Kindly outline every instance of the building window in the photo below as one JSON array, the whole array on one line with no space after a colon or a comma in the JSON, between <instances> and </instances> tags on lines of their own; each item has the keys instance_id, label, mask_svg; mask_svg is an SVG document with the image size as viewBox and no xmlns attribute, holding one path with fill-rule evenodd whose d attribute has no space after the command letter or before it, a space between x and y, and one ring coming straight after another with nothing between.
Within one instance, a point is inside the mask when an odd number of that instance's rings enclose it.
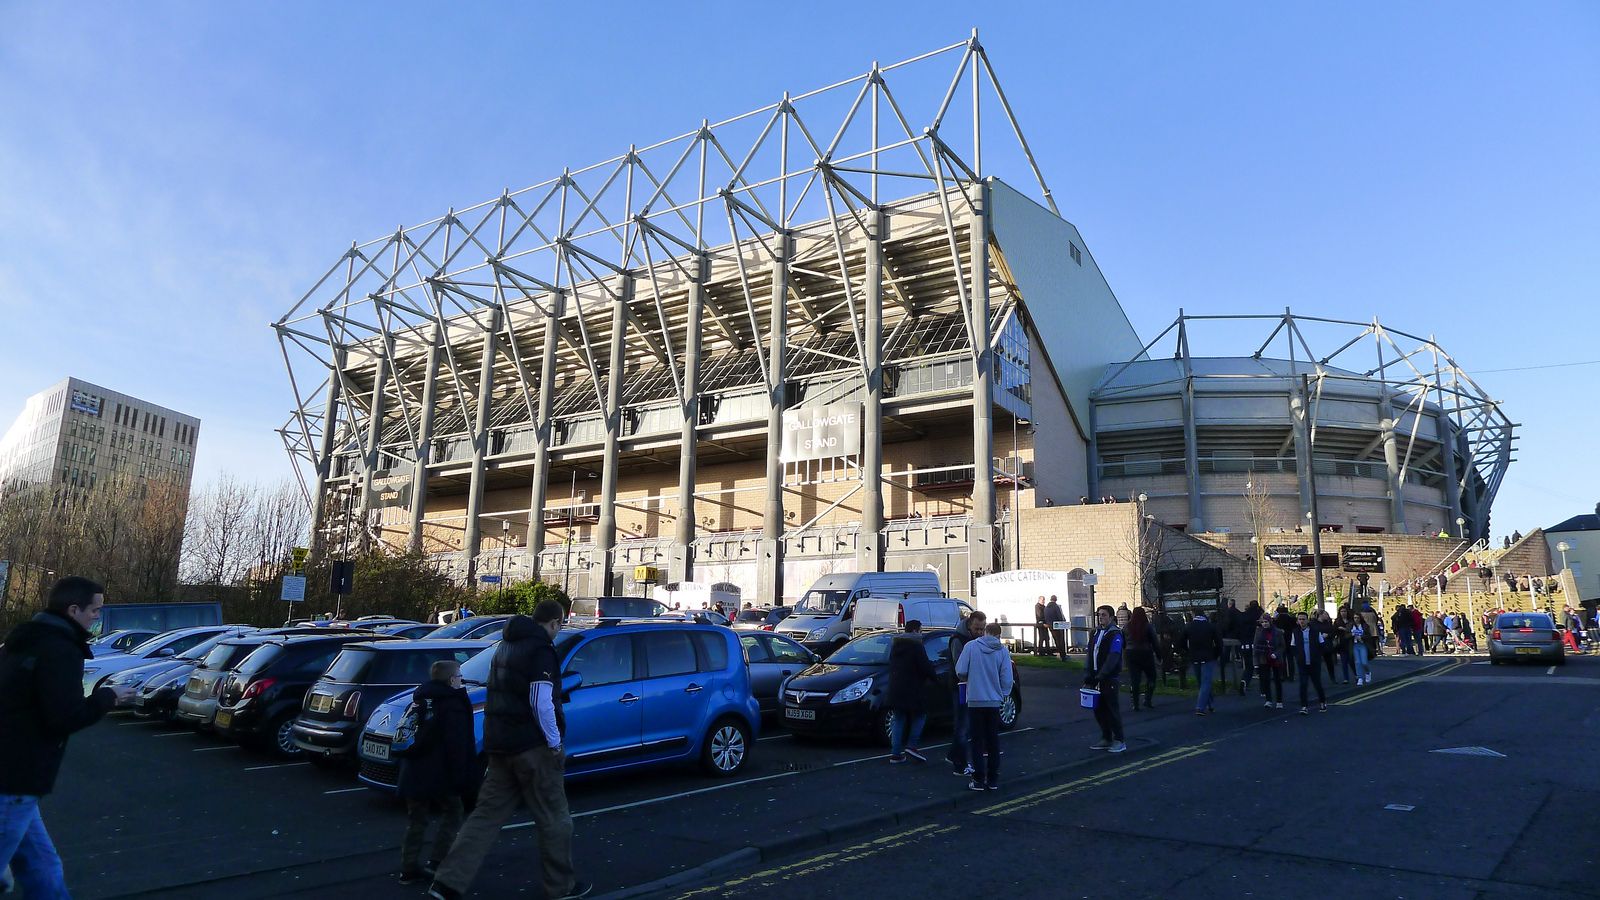
<instances>
[{"instance_id":1,"label":"building window","mask_svg":"<svg viewBox=\"0 0 1600 900\"><path fill-rule=\"evenodd\" d=\"M1069 241L1069 253L1074 262L1080 266L1082 265L1082 253L1081 251L1074 242Z\"/></svg>"}]
</instances>

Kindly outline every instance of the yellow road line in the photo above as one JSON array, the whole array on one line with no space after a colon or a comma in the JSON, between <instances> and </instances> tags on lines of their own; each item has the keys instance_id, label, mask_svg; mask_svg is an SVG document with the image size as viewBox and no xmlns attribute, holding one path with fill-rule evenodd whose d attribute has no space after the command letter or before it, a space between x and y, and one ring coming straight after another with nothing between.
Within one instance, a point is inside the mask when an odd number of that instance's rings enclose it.
<instances>
[{"instance_id":1,"label":"yellow road line","mask_svg":"<svg viewBox=\"0 0 1600 900\"><path fill-rule=\"evenodd\" d=\"M1426 679L1436 677L1453 671L1469 664L1467 660L1454 660L1448 665L1437 671L1405 679L1374 690L1338 701L1332 704L1338 706L1349 706L1389 694Z\"/></svg>"},{"instance_id":2,"label":"yellow road line","mask_svg":"<svg viewBox=\"0 0 1600 900\"><path fill-rule=\"evenodd\" d=\"M1137 761L1060 785L1055 786L974 811L978 815L1000 816L1031 807L1053 799L1105 784L1165 765L1194 757L1209 752L1212 742L1181 747L1145 760Z\"/></svg>"},{"instance_id":3,"label":"yellow road line","mask_svg":"<svg viewBox=\"0 0 1600 900\"><path fill-rule=\"evenodd\" d=\"M958 826L942 826L927 824L896 833L861 842L839 850L821 854L786 865L774 867L714 885L706 886L681 894L680 898L719 893L750 882L774 877L787 878L823 870L841 862L859 860L883 851L901 846L912 840L955 831Z\"/></svg>"}]
</instances>

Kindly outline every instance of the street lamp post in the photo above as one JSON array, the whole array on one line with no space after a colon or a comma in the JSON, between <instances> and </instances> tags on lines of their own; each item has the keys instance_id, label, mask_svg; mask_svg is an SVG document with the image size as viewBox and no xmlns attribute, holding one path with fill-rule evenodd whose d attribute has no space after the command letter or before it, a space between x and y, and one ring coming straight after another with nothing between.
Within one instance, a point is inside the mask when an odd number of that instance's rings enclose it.
<instances>
[{"instance_id":1,"label":"street lamp post","mask_svg":"<svg viewBox=\"0 0 1600 900\"><path fill-rule=\"evenodd\" d=\"M1144 595L1144 588L1147 583L1144 571L1146 550L1148 546L1146 533L1147 523L1147 518L1144 512L1145 506L1149 498L1147 493L1141 491L1136 496L1137 503L1136 514L1137 518L1136 527L1136 554L1139 558L1136 562L1136 567L1139 586L1139 601L1142 606L1147 598ZM1158 596L1157 609L1161 609ZM1091 620L1095 611L1091 609Z\"/></svg>"},{"instance_id":2,"label":"street lamp post","mask_svg":"<svg viewBox=\"0 0 1600 900\"><path fill-rule=\"evenodd\" d=\"M501 549L499 571L499 595L496 603L499 608L504 609L504 580L505 562L509 540L509 533L511 526L509 520L502 520L501 539Z\"/></svg>"},{"instance_id":3,"label":"street lamp post","mask_svg":"<svg viewBox=\"0 0 1600 900\"><path fill-rule=\"evenodd\" d=\"M1457 517L1455 521L1458 527L1458 539L1465 541L1464 526L1466 522L1464 517Z\"/></svg>"},{"instance_id":4,"label":"street lamp post","mask_svg":"<svg viewBox=\"0 0 1600 900\"><path fill-rule=\"evenodd\" d=\"M1308 451L1306 455L1309 459L1310 471L1308 475L1310 510L1305 514L1310 523L1313 556L1314 562L1314 582L1317 607L1322 606L1324 594L1324 572L1322 562L1317 474L1314 440L1314 422L1308 421L1306 431L1308 439ZM1309 375L1302 373L1302 395L1308 402L1310 396Z\"/></svg>"},{"instance_id":5,"label":"street lamp post","mask_svg":"<svg viewBox=\"0 0 1600 900\"><path fill-rule=\"evenodd\" d=\"M574 466L571 478L571 486L569 497L565 560L563 570L563 594L570 596L570 583L572 548L575 536L575 520L576 484L579 470ZM586 472L586 478L596 478L596 474L592 472Z\"/></svg>"},{"instance_id":6,"label":"street lamp post","mask_svg":"<svg viewBox=\"0 0 1600 900\"><path fill-rule=\"evenodd\" d=\"M1556 547L1562 558L1562 571L1568 570L1567 554L1572 548L1566 541L1559 541Z\"/></svg>"}]
</instances>

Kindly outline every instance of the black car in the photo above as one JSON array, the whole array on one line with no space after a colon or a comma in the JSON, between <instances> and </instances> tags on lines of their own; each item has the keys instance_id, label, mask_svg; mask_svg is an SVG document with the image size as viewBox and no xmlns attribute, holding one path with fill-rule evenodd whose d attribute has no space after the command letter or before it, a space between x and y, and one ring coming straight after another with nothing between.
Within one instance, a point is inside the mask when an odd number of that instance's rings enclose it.
<instances>
[{"instance_id":1,"label":"black car","mask_svg":"<svg viewBox=\"0 0 1600 900\"><path fill-rule=\"evenodd\" d=\"M486 615L461 618L447 624L437 627L424 637L432 639L495 639L510 621L511 615Z\"/></svg>"},{"instance_id":2,"label":"black car","mask_svg":"<svg viewBox=\"0 0 1600 900\"><path fill-rule=\"evenodd\" d=\"M452 660L460 665L495 643L489 640L409 640L347 644L305 695L302 708L291 729L291 739L314 759L353 759L363 726L376 707L398 694L413 689L429 679L430 667L438 660Z\"/></svg>"},{"instance_id":3,"label":"black car","mask_svg":"<svg viewBox=\"0 0 1600 900\"><path fill-rule=\"evenodd\" d=\"M322 675L345 645L357 642L403 640L362 631L338 629L333 633L287 635L269 638L239 664L223 682L213 727L219 734L242 742L263 744L270 751L285 757L298 756L303 752L292 736L292 727L306 692Z\"/></svg>"},{"instance_id":4,"label":"black car","mask_svg":"<svg viewBox=\"0 0 1600 900\"><path fill-rule=\"evenodd\" d=\"M860 736L887 743L889 736L889 715L884 703L888 687L889 655L892 641L902 635L899 631L869 633L849 641L824 662L811 666L789 680L782 692L784 725L795 736ZM924 649L940 678L926 686L926 707L930 724L949 724L952 719L952 662L948 656L953 629L931 629L922 633ZM1014 687L1001 709L1002 729L1013 729L1021 718L1022 698L1020 677L1013 662Z\"/></svg>"}]
</instances>

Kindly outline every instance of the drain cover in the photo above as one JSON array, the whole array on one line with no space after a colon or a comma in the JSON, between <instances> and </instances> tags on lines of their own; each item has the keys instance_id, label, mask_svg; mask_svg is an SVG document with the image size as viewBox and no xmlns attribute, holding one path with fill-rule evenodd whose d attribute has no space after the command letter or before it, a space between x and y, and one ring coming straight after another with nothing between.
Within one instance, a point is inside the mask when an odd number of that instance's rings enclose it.
<instances>
[{"instance_id":1,"label":"drain cover","mask_svg":"<svg viewBox=\"0 0 1600 900\"><path fill-rule=\"evenodd\" d=\"M1506 758L1506 755L1488 748L1479 746L1471 746L1432 750L1431 753L1497 758Z\"/></svg>"}]
</instances>

